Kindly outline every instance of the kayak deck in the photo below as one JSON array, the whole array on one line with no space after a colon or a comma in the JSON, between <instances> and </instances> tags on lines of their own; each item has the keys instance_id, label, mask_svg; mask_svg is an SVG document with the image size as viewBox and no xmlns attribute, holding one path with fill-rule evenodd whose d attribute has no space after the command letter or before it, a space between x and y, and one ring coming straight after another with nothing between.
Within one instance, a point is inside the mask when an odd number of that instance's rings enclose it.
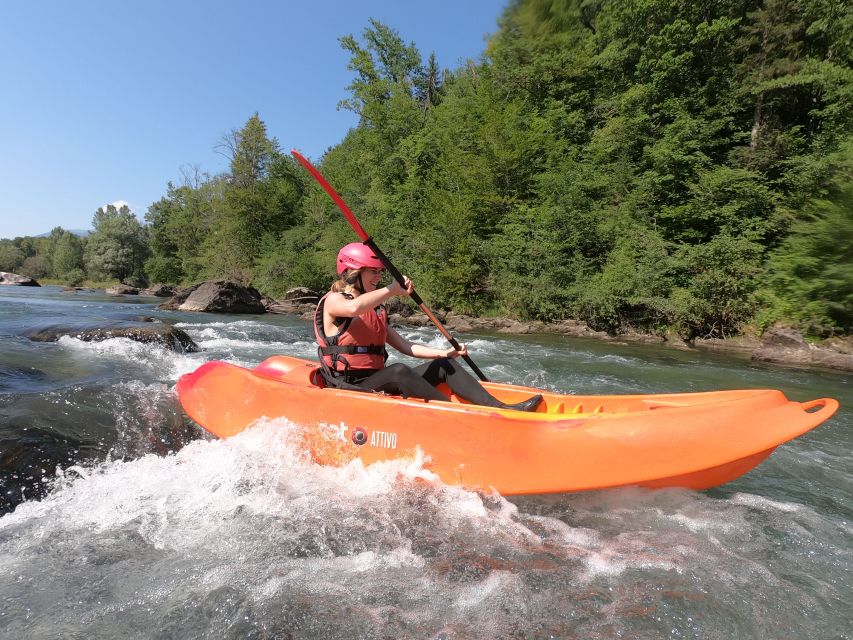
<instances>
[{"instance_id":1,"label":"kayak deck","mask_svg":"<svg viewBox=\"0 0 853 640\"><path fill-rule=\"evenodd\" d=\"M830 417L839 405L833 398L802 403L790 401L779 390L755 389L676 394L573 396L500 383L483 383L502 402L514 403L540 392L544 398L537 411L528 413L467 404L444 388L452 402L440 402L323 388L316 363L286 356L273 356L251 370L221 362L210 362L180 379L176 388L186 414L205 429L220 437L233 436L263 418L284 417L305 428L306 440L319 464L343 464L360 458L365 464L415 455L418 450L426 456L425 466L445 482L477 489L494 489L505 495L578 491L623 486L710 488L741 476L767 458L777 446L812 429Z\"/></svg>"}]
</instances>

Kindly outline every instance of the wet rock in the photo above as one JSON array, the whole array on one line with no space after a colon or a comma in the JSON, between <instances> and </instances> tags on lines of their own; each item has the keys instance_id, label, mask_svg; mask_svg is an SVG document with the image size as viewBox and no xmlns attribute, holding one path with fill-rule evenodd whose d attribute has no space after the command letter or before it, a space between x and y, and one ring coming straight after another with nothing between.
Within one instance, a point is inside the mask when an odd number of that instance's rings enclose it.
<instances>
[{"instance_id":1,"label":"wet rock","mask_svg":"<svg viewBox=\"0 0 853 640\"><path fill-rule=\"evenodd\" d=\"M150 322L117 321L104 325L80 324L47 324L34 327L23 333L24 336L35 342L53 342L65 335L85 341L98 341L121 337L148 344L158 344L178 352L197 352L201 350L187 333L181 329L158 321Z\"/></svg>"},{"instance_id":2,"label":"wet rock","mask_svg":"<svg viewBox=\"0 0 853 640\"><path fill-rule=\"evenodd\" d=\"M285 301L277 301L273 300L266 305L265 305L267 312L275 314L303 314L312 313L317 306L314 304L295 304Z\"/></svg>"},{"instance_id":3,"label":"wet rock","mask_svg":"<svg viewBox=\"0 0 853 640\"><path fill-rule=\"evenodd\" d=\"M514 334L521 335L535 333L541 333L546 323L539 321L526 321L510 320L509 320L497 329L498 333Z\"/></svg>"},{"instance_id":4,"label":"wet rock","mask_svg":"<svg viewBox=\"0 0 853 640\"><path fill-rule=\"evenodd\" d=\"M795 329L788 327L774 327L763 333L761 345L752 352L752 359L757 361L804 366L818 366L847 371L853 371L853 353L846 353L846 343L842 341L842 348L838 349L832 341L821 347L807 343L801 333Z\"/></svg>"},{"instance_id":5,"label":"wet rock","mask_svg":"<svg viewBox=\"0 0 853 640\"><path fill-rule=\"evenodd\" d=\"M110 287L105 290L107 294L116 296L125 295L137 295L140 293L138 288L123 284L119 284L114 286Z\"/></svg>"},{"instance_id":6,"label":"wet rock","mask_svg":"<svg viewBox=\"0 0 853 640\"><path fill-rule=\"evenodd\" d=\"M147 288L139 292L142 295L156 297L170 297L174 295L175 291L173 287L163 284L154 284Z\"/></svg>"},{"instance_id":7,"label":"wet rock","mask_svg":"<svg viewBox=\"0 0 853 640\"><path fill-rule=\"evenodd\" d=\"M411 317L417 310L413 303L409 304L403 300L395 297L385 302L385 306L389 316L394 315L404 318Z\"/></svg>"},{"instance_id":8,"label":"wet rock","mask_svg":"<svg viewBox=\"0 0 853 640\"><path fill-rule=\"evenodd\" d=\"M200 287L203 283L199 283L176 291L172 297L167 301L159 305L158 308L164 310L178 310L180 307L194 291Z\"/></svg>"},{"instance_id":9,"label":"wet rock","mask_svg":"<svg viewBox=\"0 0 853 640\"><path fill-rule=\"evenodd\" d=\"M630 344L637 344L658 345L666 343L666 339L663 335L641 333L633 330L630 330L618 335L618 339Z\"/></svg>"},{"instance_id":10,"label":"wet rock","mask_svg":"<svg viewBox=\"0 0 853 640\"><path fill-rule=\"evenodd\" d=\"M303 287L297 287L287 291L282 299L278 300L265 298L263 302L268 312L280 314L301 314L312 312L322 296L318 293L310 289Z\"/></svg>"},{"instance_id":11,"label":"wet rock","mask_svg":"<svg viewBox=\"0 0 853 640\"><path fill-rule=\"evenodd\" d=\"M449 331L465 333L474 331L476 327L475 318L469 316L461 315L450 312L445 315L443 321L439 316L439 319ZM426 318L426 324L431 323L428 317L424 315L423 317Z\"/></svg>"},{"instance_id":12,"label":"wet rock","mask_svg":"<svg viewBox=\"0 0 853 640\"><path fill-rule=\"evenodd\" d=\"M411 326L420 327L427 326L432 324L429 318L423 312L417 312L407 316L395 313L389 314L389 321L392 325Z\"/></svg>"},{"instance_id":13,"label":"wet rock","mask_svg":"<svg viewBox=\"0 0 853 640\"><path fill-rule=\"evenodd\" d=\"M317 304L321 296L319 293L305 287L297 287L291 289L286 292L283 300L296 303L304 303Z\"/></svg>"},{"instance_id":14,"label":"wet rock","mask_svg":"<svg viewBox=\"0 0 853 640\"><path fill-rule=\"evenodd\" d=\"M590 328L585 322L573 319L565 319L563 320L555 321L547 324L545 330L546 332L575 337L594 337L610 341L613 337L602 331L596 331Z\"/></svg>"},{"instance_id":15,"label":"wet rock","mask_svg":"<svg viewBox=\"0 0 853 640\"><path fill-rule=\"evenodd\" d=\"M181 291L159 307L160 309L186 311L236 314L240 313L263 314L266 310L262 302L260 293L252 287L245 286L235 282L223 280L207 281Z\"/></svg>"},{"instance_id":16,"label":"wet rock","mask_svg":"<svg viewBox=\"0 0 853 640\"><path fill-rule=\"evenodd\" d=\"M841 353L831 349L816 347L812 349L812 364L823 367L845 371L849 371L853 372L853 354L849 354Z\"/></svg>"},{"instance_id":17,"label":"wet rock","mask_svg":"<svg viewBox=\"0 0 853 640\"><path fill-rule=\"evenodd\" d=\"M13 286L28 286L37 287L41 286L37 281L30 277L7 272L0 271L0 285Z\"/></svg>"},{"instance_id":18,"label":"wet rock","mask_svg":"<svg viewBox=\"0 0 853 640\"><path fill-rule=\"evenodd\" d=\"M759 347L752 352L752 359L758 361L805 365L811 362L811 348L800 333L793 328L775 327L767 330L762 337L762 341Z\"/></svg>"}]
</instances>

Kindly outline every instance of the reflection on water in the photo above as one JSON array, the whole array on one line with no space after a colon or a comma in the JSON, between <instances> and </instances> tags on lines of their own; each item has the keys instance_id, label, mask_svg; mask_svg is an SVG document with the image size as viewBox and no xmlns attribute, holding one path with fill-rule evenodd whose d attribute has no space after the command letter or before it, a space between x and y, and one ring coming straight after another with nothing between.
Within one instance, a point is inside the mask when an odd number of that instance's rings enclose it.
<instances>
[{"instance_id":1,"label":"reflection on water","mask_svg":"<svg viewBox=\"0 0 853 640\"><path fill-rule=\"evenodd\" d=\"M829 423L777 451L765 464L735 483L708 492L627 490L507 499L440 485L419 460L330 468L316 466L299 446L299 426L277 418L227 441L211 440L182 418L172 387L180 375L213 358L251 366L274 352L313 358L315 349L306 325L291 317L228 317L156 312L152 301L83 296L69 300L53 289L40 292L0 292L0 461L6 504L24 503L0 518L0 637L317 638L443 637L448 638L849 638L851 554L851 395L847 376L755 365L737 357L545 337L463 336L477 362L491 378L584 393L680 391L744 387L778 387L798 401L826 395L841 399L842 409ZM205 351L183 355L121 339L89 344L68 338L41 345L16 338L16 329L51 316L91 320L129 311L178 322ZM434 331L402 329L405 335L441 344Z\"/></svg>"}]
</instances>

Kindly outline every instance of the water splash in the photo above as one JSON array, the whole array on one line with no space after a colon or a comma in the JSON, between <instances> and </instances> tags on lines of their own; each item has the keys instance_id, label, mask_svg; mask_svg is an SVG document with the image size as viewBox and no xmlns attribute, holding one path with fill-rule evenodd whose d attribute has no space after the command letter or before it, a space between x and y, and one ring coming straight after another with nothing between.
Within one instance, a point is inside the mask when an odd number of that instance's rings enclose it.
<instances>
[{"instance_id":1,"label":"water splash","mask_svg":"<svg viewBox=\"0 0 853 640\"><path fill-rule=\"evenodd\" d=\"M673 628L690 637L722 637L729 628L753 628L772 638L787 630L829 631L833 624L778 611L773 602L794 601L816 613L849 597L844 584L791 583L790 575L805 563L849 561L833 524L812 510L738 494L719 500L688 491L628 490L510 501L439 484L416 458L363 466L358 460L342 467L318 467L300 444L301 427L280 419L265 422L229 440L192 442L173 454L102 463L63 472L47 499L24 504L0 520L0 555L7 579L0 584L8 629L18 637L39 637L58 624L95 635L120 633L138 620L176 637L188 633L229 637L290 633L294 637L499 637L534 634L543 629L553 635L660 637ZM819 534L832 550L821 560L779 548L764 558L761 552L779 535L815 545ZM47 591L40 586L48 575L54 587ZM753 602L745 602L741 590L750 589Z\"/></svg>"}]
</instances>

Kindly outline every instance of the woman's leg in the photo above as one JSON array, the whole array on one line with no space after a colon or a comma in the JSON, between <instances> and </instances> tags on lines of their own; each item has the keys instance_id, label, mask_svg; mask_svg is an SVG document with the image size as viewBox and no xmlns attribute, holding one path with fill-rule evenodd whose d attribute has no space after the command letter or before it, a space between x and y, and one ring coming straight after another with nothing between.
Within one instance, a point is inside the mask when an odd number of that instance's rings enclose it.
<instances>
[{"instance_id":1,"label":"woman's leg","mask_svg":"<svg viewBox=\"0 0 853 640\"><path fill-rule=\"evenodd\" d=\"M437 359L416 367L413 371L421 376L425 381L434 386L445 381L456 394L474 404L492 407L501 407L502 403L486 391L473 376L467 373L464 368L453 360L448 358Z\"/></svg>"},{"instance_id":2,"label":"woman's leg","mask_svg":"<svg viewBox=\"0 0 853 640\"><path fill-rule=\"evenodd\" d=\"M433 384L426 380L415 370L401 363L395 363L380 370L358 383L359 387L372 391L383 391L387 393L431 400L449 401L449 398L437 390Z\"/></svg>"}]
</instances>

